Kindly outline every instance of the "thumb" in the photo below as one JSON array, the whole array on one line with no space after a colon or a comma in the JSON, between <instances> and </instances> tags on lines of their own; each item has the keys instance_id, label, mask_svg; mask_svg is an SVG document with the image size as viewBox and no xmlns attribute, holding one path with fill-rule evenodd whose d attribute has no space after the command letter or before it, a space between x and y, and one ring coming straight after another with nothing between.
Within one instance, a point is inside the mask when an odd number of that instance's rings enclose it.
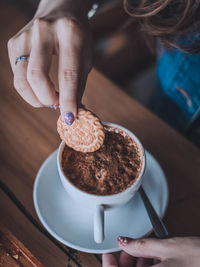
<instances>
[{"instance_id":1,"label":"thumb","mask_svg":"<svg viewBox=\"0 0 200 267\"><path fill-rule=\"evenodd\" d=\"M152 239L154 238L142 239L135 240L125 237L118 237L118 241L120 248L129 254L136 257L151 258L162 260L166 259L170 253L170 247L169 243L167 239Z\"/></svg>"},{"instance_id":2,"label":"thumb","mask_svg":"<svg viewBox=\"0 0 200 267\"><path fill-rule=\"evenodd\" d=\"M102 257L102 267L118 267L117 261L114 255L110 254L103 254Z\"/></svg>"}]
</instances>

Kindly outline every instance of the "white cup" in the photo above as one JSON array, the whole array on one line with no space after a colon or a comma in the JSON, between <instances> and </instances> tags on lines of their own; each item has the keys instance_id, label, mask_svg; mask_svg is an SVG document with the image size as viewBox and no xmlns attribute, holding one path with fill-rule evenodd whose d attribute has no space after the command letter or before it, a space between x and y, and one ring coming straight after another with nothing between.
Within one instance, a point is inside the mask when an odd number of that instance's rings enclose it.
<instances>
[{"instance_id":1,"label":"white cup","mask_svg":"<svg viewBox=\"0 0 200 267\"><path fill-rule=\"evenodd\" d=\"M125 190L121 192L111 195L96 195L84 192L73 185L66 176L63 171L61 164L62 154L66 143L62 142L61 143L58 150L57 159L57 165L60 178L63 185L65 189L70 196L74 201L78 202L80 206L83 206L94 210L94 241L97 243L102 243L104 239L104 214L105 210L110 208L114 208L120 205L122 205L129 201L135 194L139 188L142 182L142 179L145 168L145 154L144 149L141 143L138 139L132 132L121 126L113 123L105 122L102 124L113 127L117 129L121 129L124 132L136 142L139 148L141 155L142 164L140 173L133 184Z\"/></svg>"}]
</instances>

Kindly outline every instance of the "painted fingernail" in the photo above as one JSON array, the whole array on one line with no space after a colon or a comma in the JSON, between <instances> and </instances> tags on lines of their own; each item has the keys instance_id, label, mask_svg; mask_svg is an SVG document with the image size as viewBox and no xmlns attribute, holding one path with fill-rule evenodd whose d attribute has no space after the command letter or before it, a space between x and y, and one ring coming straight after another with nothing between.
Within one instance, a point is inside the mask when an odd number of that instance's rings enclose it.
<instances>
[{"instance_id":1,"label":"painted fingernail","mask_svg":"<svg viewBox=\"0 0 200 267\"><path fill-rule=\"evenodd\" d=\"M117 238L117 241L122 245L127 245L129 243L130 239L126 237L120 236Z\"/></svg>"},{"instance_id":2,"label":"painted fingernail","mask_svg":"<svg viewBox=\"0 0 200 267\"><path fill-rule=\"evenodd\" d=\"M45 105L46 108L50 108L55 110L60 106L54 105Z\"/></svg>"},{"instance_id":3,"label":"painted fingernail","mask_svg":"<svg viewBox=\"0 0 200 267\"><path fill-rule=\"evenodd\" d=\"M65 112L64 119L66 124L68 125L72 125L72 124L74 120L74 116L71 112L67 112L66 114Z\"/></svg>"},{"instance_id":4,"label":"painted fingernail","mask_svg":"<svg viewBox=\"0 0 200 267\"><path fill-rule=\"evenodd\" d=\"M55 109L54 105L45 105L46 109L47 108Z\"/></svg>"}]
</instances>

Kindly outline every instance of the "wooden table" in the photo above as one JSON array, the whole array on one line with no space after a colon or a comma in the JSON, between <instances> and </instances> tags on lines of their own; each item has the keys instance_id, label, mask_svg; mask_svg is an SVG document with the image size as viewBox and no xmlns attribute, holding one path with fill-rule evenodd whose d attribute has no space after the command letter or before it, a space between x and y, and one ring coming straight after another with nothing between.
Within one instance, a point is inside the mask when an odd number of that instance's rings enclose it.
<instances>
[{"instance_id":1,"label":"wooden table","mask_svg":"<svg viewBox=\"0 0 200 267\"><path fill-rule=\"evenodd\" d=\"M0 123L1 127L0 136L1 157L0 166L0 223L6 226L40 262L45 266L102 266L99 257L95 255L79 252L64 246L48 235L40 223L34 210L32 193L35 176L40 166L47 156L57 148L60 142L56 129L56 123L59 113L54 111L46 109L34 109L24 102L13 89L12 80L12 75L7 56L6 44L9 37L25 24L28 19L14 7L2 2L0 19L1 31L0 54ZM169 206L165 218L165 222L171 235L200 235L200 217L199 213L200 207L200 150L138 103L127 95L98 71L93 70L89 76L86 91L82 102L103 120L119 123L133 131L141 140L146 148L157 158L164 170L169 184L170 194ZM9 13L9 21L7 18Z\"/></svg>"}]
</instances>

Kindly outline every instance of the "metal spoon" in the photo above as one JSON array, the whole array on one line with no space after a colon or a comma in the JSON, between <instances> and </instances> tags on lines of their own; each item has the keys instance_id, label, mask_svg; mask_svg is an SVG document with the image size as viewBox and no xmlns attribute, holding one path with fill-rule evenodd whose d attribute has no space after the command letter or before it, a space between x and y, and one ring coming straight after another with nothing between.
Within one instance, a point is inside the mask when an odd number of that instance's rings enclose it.
<instances>
[{"instance_id":1,"label":"metal spoon","mask_svg":"<svg viewBox=\"0 0 200 267\"><path fill-rule=\"evenodd\" d=\"M141 197L143 201L145 207L150 219L151 223L153 227L154 232L157 237L162 239L170 237L169 236L168 232L164 224L160 218L159 217L152 205L142 186L140 186L139 191Z\"/></svg>"}]
</instances>

